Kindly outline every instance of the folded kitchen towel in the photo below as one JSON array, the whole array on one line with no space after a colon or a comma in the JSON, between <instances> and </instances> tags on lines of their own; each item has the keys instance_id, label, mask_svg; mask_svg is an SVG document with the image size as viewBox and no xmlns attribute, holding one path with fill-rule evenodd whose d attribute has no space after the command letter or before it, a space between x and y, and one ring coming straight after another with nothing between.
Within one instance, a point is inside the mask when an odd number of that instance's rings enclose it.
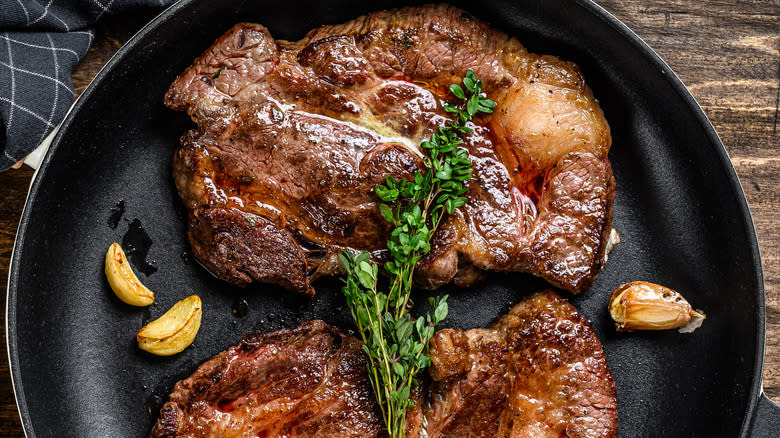
<instances>
[{"instance_id":1,"label":"folded kitchen towel","mask_svg":"<svg viewBox=\"0 0 780 438\"><path fill-rule=\"evenodd\" d=\"M90 27L102 17L140 6L165 7L175 0L0 0L0 122L0 172L26 157L62 120L73 101L74 94L71 76L73 69L86 53L94 37L94 32Z\"/></svg>"}]
</instances>

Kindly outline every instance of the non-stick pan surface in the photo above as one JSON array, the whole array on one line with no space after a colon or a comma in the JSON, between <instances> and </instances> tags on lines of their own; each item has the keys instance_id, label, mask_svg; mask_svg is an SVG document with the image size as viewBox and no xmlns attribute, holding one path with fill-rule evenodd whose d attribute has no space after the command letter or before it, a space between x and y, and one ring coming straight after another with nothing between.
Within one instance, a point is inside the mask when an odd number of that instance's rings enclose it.
<instances>
[{"instance_id":1,"label":"non-stick pan surface","mask_svg":"<svg viewBox=\"0 0 780 438\"><path fill-rule=\"evenodd\" d=\"M349 318L335 280L319 281L317 297L307 302L266 284L240 290L212 277L189 256L182 207L171 180L171 160L180 135L193 125L185 116L163 107L162 95L175 76L236 21L264 23L275 38L296 40L317 25L342 22L370 11L395 6L387 2L344 1L226 2L196 0L180 2L159 16L116 55L80 99L53 144L34 183L22 219L13 257L8 296L8 339L13 380L24 427L29 437L140 437L147 434L173 385L215 354L237 343L245 333L294 325L316 317L349 328ZM592 323L604 348L617 385L621 437L706 437L748 435L756 411L763 411L762 432L771 433L780 417L760 392L764 336L764 299L757 242L741 187L718 137L697 104L669 68L628 29L591 2L565 0L497 1L461 3L465 9L520 39L533 52L554 54L578 63L609 119L614 141L610 155L618 182L614 224L622 238L593 287L570 300ZM705 310L709 318L695 334L660 333L616 334L605 309L610 292L621 283L639 279L658 282L681 291L697 307ZM467 289L445 288L438 293L450 293L450 315L444 326L468 328L486 326L529 292L546 286L542 280L519 275L494 275L478 287ZM159 359L135 347L134 332L177 301L193 293L203 297L204 321L194 344L178 356ZM154 306L141 310L124 305L113 296L103 275L103 256L113 240L143 247L139 223L152 241L147 256L158 270L141 278L158 296Z\"/></svg>"}]
</instances>

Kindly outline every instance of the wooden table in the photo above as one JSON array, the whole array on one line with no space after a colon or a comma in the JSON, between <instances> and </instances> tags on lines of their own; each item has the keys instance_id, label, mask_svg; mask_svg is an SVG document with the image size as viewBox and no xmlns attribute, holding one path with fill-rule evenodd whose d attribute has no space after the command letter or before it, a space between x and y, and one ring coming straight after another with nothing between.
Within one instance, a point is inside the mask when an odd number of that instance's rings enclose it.
<instances>
[{"instance_id":1,"label":"wooden table","mask_svg":"<svg viewBox=\"0 0 780 438\"><path fill-rule=\"evenodd\" d=\"M685 0L604 0L598 2L632 29L660 54L688 87L709 116L725 145L740 178L753 215L763 259L767 308L767 347L764 371L764 388L771 398L780 403L780 213L780 133L778 129L778 106L780 98L780 4L775 0L689 2ZM106 19L98 27L94 45L72 75L77 96L107 60L133 33L156 14L157 10L141 10L132 13ZM33 171L26 168L0 173L0 290L5 290L11 253L18 224ZM0 359L0 437L23 437L13 394L7 362ZM0 348L0 357L6 357L4 339Z\"/></svg>"}]
</instances>

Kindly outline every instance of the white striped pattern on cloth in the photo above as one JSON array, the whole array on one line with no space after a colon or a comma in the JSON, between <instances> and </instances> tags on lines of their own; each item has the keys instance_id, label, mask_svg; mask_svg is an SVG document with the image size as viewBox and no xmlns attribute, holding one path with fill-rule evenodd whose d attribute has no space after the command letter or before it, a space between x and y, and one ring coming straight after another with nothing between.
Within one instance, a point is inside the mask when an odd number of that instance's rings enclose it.
<instances>
[{"instance_id":1,"label":"white striped pattern on cloth","mask_svg":"<svg viewBox=\"0 0 780 438\"><path fill-rule=\"evenodd\" d=\"M169 5L175 0L0 0L0 50L0 141L0 171L6 170L29 154L62 120L72 103L74 93L71 78L72 70L86 53L94 38L94 31L88 28L102 17L135 7L146 6L159 7Z\"/></svg>"}]
</instances>

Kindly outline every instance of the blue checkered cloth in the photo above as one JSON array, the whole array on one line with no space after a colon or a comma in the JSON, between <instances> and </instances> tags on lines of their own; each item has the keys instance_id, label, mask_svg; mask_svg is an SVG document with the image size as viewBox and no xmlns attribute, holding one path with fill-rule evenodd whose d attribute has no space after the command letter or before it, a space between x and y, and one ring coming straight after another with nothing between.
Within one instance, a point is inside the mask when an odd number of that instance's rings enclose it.
<instances>
[{"instance_id":1,"label":"blue checkered cloth","mask_svg":"<svg viewBox=\"0 0 780 438\"><path fill-rule=\"evenodd\" d=\"M73 101L74 94L71 76L73 69L86 53L94 37L94 31L89 28L104 15L116 13L133 7L148 6L165 7L175 0L0 0L0 122L0 172L26 157L62 120Z\"/></svg>"}]
</instances>

